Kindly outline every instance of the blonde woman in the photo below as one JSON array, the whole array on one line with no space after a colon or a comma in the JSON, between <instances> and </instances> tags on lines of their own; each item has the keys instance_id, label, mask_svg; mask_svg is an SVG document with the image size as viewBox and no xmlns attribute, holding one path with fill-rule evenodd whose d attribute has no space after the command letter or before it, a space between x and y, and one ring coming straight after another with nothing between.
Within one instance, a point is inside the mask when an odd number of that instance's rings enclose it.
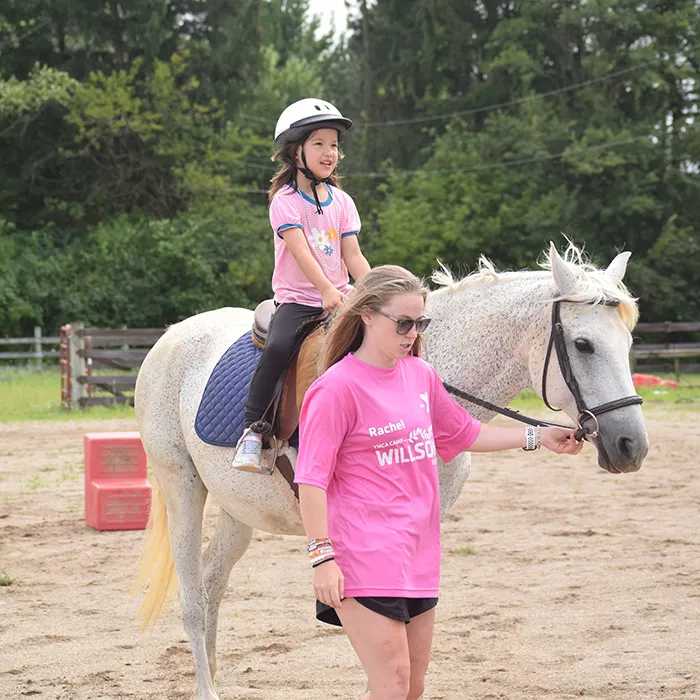
<instances>
[{"instance_id":1,"label":"blonde woman","mask_svg":"<svg viewBox=\"0 0 700 700\"><path fill-rule=\"evenodd\" d=\"M424 314L428 291L423 282L401 267L386 265L368 271L344 303L328 334L324 359L325 372L310 388L303 403L296 477L313 575L318 620L343 626L369 678L369 689L362 700L416 700L422 696L430 656L440 573L440 514L437 455L447 462L463 451L486 452L518 448L535 449L541 445L559 453L576 454L582 449L571 430L552 428L507 428L480 424L449 397L434 369L420 358L421 334L431 321Z\"/></svg>"}]
</instances>

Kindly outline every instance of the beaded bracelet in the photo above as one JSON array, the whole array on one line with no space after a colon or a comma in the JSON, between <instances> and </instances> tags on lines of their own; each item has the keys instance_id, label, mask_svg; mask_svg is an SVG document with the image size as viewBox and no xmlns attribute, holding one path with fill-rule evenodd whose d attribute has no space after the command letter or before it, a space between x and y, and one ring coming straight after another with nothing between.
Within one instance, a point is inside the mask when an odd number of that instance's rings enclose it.
<instances>
[{"instance_id":1,"label":"beaded bracelet","mask_svg":"<svg viewBox=\"0 0 700 700\"><path fill-rule=\"evenodd\" d=\"M541 426L529 426L525 428L526 446L522 448L525 451L533 451L541 447Z\"/></svg>"},{"instance_id":2,"label":"beaded bracelet","mask_svg":"<svg viewBox=\"0 0 700 700\"><path fill-rule=\"evenodd\" d=\"M335 555L334 549L331 540L328 538L318 538L310 541L307 546L309 560L312 566L313 567L330 560L334 559Z\"/></svg>"}]
</instances>

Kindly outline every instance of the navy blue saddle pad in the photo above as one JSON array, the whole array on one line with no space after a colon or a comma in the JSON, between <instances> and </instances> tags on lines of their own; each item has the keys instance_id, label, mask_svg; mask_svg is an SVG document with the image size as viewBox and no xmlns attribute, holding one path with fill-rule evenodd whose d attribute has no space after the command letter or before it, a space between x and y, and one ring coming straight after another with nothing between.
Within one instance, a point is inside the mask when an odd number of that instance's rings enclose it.
<instances>
[{"instance_id":1,"label":"navy blue saddle pad","mask_svg":"<svg viewBox=\"0 0 700 700\"><path fill-rule=\"evenodd\" d=\"M201 440L214 446L235 447L243 432L245 405L251 380L262 351L253 344L250 332L247 332L226 351L213 370L207 384L196 416L195 431Z\"/></svg>"}]
</instances>

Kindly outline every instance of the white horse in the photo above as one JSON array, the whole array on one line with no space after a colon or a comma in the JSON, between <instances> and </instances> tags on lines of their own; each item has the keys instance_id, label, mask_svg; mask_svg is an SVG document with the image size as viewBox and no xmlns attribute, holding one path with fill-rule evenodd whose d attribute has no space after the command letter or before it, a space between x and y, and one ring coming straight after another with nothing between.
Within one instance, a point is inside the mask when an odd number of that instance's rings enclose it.
<instances>
[{"instance_id":1,"label":"white horse","mask_svg":"<svg viewBox=\"0 0 700 700\"><path fill-rule=\"evenodd\" d=\"M199 402L212 369L228 347L251 328L252 310L224 308L194 316L169 328L147 356L139 372L135 395L136 416L143 444L155 478L151 516L152 528L145 548L140 583L149 585L140 613L144 626L157 620L168 592L179 577L183 622L191 644L197 676L197 700L219 700L214 685L218 612L232 568L247 548L253 529L286 534L303 535L298 503L288 483L276 470L270 477L232 470L232 449L207 445L196 436L194 425ZM443 287L429 295L427 312L433 319L427 338L429 359L444 381L503 407L525 387L540 388L550 330L552 301L561 297L561 319L572 370L587 406L596 406L635 394L628 365L631 331L637 319L637 307L622 283L629 253L619 254L604 272L582 262L578 250L571 246L563 260L552 246L543 266L547 271L498 273L483 259L478 272L458 282L444 269L433 277ZM640 405L626 405L599 416L600 437L595 440L601 466L615 472L638 471L649 447ZM456 500L470 471L470 454L463 454L439 468L442 516ZM549 400L576 420L579 413L555 358L549 365L547 380ZM220 508L215 533L203 554L202 549L202 517L208 494ZM475 417L488 421L494 414L468 405ZM293 448L284 444L293 465L297 454ZM620 303L615 307L603 303L613 300Z\"/></svg>"}]
</instances>

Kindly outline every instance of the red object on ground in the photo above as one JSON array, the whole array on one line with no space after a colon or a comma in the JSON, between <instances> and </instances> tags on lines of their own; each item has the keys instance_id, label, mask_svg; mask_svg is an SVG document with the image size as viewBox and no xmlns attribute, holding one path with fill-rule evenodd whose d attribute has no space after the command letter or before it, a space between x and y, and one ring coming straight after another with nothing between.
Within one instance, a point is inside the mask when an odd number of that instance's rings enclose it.
<instances>
[{"instance_id":1,"label":"red object on ground","mask_svg":"<svg viewBox=\"0 0 700 700\"><path fill-rule=\"evenodd\" d=\"M138 432L88 433L84 435L85 493L85 523L96 530L124 530L145 529L149 515L151 495L151 487L147 479L147 461Z\"/></svg>"},{"instance_id":2,"label":"red object on ground","mask_svg":"<svg viewBox=\"0 0 700 700\"><path fill-rule=\"evenodd\" d=\"M678 383L670 380L665 380L655 375L641 374L633 374L632 376L634 387L645 386L652 386L656 385L661 386L667 386L671 388L678 388Z\"/></svg>"}]
</instances>

